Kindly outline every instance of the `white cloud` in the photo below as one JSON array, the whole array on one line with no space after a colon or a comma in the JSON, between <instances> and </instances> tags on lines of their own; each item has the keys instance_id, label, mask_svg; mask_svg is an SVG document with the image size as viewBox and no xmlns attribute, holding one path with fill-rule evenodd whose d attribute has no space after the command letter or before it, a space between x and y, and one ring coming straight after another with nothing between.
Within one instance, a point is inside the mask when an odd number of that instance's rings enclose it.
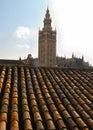
<instances>
[{"instance_id":1,"label":"white cloud","mask_svg":"<svg viewBox=\"0 0 93 130\"><path fill-rule=\"evenodd\" d=\"M21 49L30 49L29 45L27 44L17 44L17 47Z\"/></svg>"},{"instance_id":2,"label":"white cloud","mask_svg":"<svg viewBox=\"0 0 93 130\"><path fill-rule=\"evenodd\" d=\"M19 26L18 28L17 26L16 32L15 30L14 36L19 39L25 39L23 40L29 39L33 39L37 37L37 31L38 33L37 29L31 29L28 27L23 26Z\"/></svg>"},{"instance_id":3,"label":"white cloud","mask_svg":"<svg viewBox=\"0 0 93 130\"><path fill-rule=\"evenodd\" d=\"M58 0L50 0L52 1L50 13L51 13L51 16L54 22L56 27L57 27L57 51L58 55L63 55L61 56L67 55L65 56L70 57L73 52L77 55L75 56L81 56L82 54L85 56L85 60L88 61L93 64L93 57L92 59L93 53L93 16L93 0Z\"/></svg>"}]
</instances>

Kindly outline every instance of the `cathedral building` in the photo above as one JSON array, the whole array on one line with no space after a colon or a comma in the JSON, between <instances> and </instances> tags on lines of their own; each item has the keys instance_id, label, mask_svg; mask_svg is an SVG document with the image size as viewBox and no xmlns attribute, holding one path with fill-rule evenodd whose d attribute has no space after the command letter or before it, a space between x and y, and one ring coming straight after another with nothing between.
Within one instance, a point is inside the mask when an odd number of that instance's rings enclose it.
<instances>
[{"instance_id":1,"label":"cathedral building","mask_svg":"<svg viewBox=\"0 0 93 130\"><path fill-rule=\"evenodd\" d=\"M43 23L44 21L44 26L42 30L39 30L39 36L38 51L39 65L40 66L46 66L44 67L49 66L54 66L56 65L56 30L54 31L53 29L52 31L51 22L52 22L50 16L49 10L47 9L44 20Z\"/></svg>"}]
</instances>

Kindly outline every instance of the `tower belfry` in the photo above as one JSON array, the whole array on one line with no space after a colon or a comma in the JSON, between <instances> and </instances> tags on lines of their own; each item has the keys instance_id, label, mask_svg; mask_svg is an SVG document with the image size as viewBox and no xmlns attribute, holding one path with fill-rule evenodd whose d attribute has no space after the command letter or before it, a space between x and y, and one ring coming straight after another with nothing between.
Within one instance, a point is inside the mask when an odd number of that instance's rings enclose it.
<instances>
[{"instance_id":1,"label":"tower belfry","mask_svg":"<svg viewBox=\"0 0 93 130\"><path fill-rule=\"evenodd\" d=\"M44 21L44 26L42 30L39 30L39 36L38 51L39 65L40 66L55 66L56 64L56 31L53 31L51 25L52 20L51 20L50 16L49 9L47 8L44 20L43 23Z\"/></svg>"},{"instance_id":2,"label":"tower belfry","mask_svg":"<svg viewBox=\"0 0 93 130\"><path fill-rule=\"evenodd\" d=\"M47 9L46 14L44 20L44 28L43 29L47 31L50 30L52 30L51 24L51 20L48 8Z\"/></svg>"}]
</instances>

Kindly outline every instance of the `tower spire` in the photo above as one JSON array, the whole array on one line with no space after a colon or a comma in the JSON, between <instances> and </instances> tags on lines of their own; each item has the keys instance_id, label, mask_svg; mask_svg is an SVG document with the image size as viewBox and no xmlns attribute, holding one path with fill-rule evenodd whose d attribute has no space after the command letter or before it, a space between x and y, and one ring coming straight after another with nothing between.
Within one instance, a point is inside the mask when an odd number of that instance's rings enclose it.
<instances>
[{"instance_id":1,"label":"tower spire","mask_svg":"<svg viewBox=\"0 0 93 130\"><path fill-rule=\"evenodd\" d=\"M52 29L51 24L51 20L49 11L48 6L47 8L44 20L44 28L42 29L47 30L51 30Z\"/></svg>"}]
</instances>

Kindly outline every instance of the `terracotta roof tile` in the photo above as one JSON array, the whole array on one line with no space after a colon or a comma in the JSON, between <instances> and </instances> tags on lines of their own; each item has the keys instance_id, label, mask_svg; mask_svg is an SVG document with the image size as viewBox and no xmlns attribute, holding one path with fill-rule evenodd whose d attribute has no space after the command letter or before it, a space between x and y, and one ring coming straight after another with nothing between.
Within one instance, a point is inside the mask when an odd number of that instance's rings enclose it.
<instances>
[{"instance_id":1,"label":"terracotta roof tile","mask_svg":"<svg viewBox=\"0 0 93 130\"><path fill-rule=\"evenodd\" d=\"M0 130L6 130L6 122L5 121L1 121L0 119Z\"/></svg>"},{"instance_id":2,"label":"terracotta roof tile","mask_svg":"<svg viewBox=\"0 0 93 130\"><path fill-rule=\"evenodd\" d=\"M0 117L0 121L4 121L7 122L7 113L3 112L4 113L1 113Z\"/></svg>"},{"instance_id":3,"label":"terracotta roof tile","mask_svg":"<svg viewBox=\"0 0 93 130\"><path fill-rule=\"evenodd\" d=\"M7 113L8 111L8 105L7 104L3 104L1 109L1 113Z\"/></svg>"},{"instance_id":4,"label":"terracotta roof tile","mask_svg":"<svg viewBox=\"0 0 93 130\"><path fill-rule=\"evenodd\" d=\"M33 130L31 123L31 120L27 119L24 121L24 130Z\"/></svg>"},{"instance_id":5,"label":"terracotta roof tile","mask_svg":"<svg viewBox=\"0 0 93 130\"><path fill-rule=\"evenodd\" d=\"M52 120L47 120L47 129L50 130L48 129L52 130L56 130L55 126Z\"/></svg>"},{"instance_id":6,"label":"terracotta roof tile","mask_svg":"<svg viewBox=\"0 0 93 130\"><path fill-rule=\"evenodd\" d=\"M11 119L9 120L13 121L16 120L16 121L20 120L18 118L18 113L16 112L12 112L11 115Z\"/></svg>"},{"instance_id":7,"label":"terracotta roof tile","mask_svg":"<svg viewBox=\"0 0 93 130\"><path fill-rule=\"evenodd\" d=\"M36 129L39 130L45 130L44 125L43 127L42 121L38 120L36 123ZM34 128L33 127L33 129L34 129Z\"/></svg>"},{"instance_id":8,"label":"terracotta roof tile","mask_svg":"<svg viewBox=\"0 0 93 130\"><path fill-rule=\"evenodd\" d=\"M18 121L14 120L11 122L10 129L11 130L19 130L19 126Z\"/></svg>"}]
</instances>

